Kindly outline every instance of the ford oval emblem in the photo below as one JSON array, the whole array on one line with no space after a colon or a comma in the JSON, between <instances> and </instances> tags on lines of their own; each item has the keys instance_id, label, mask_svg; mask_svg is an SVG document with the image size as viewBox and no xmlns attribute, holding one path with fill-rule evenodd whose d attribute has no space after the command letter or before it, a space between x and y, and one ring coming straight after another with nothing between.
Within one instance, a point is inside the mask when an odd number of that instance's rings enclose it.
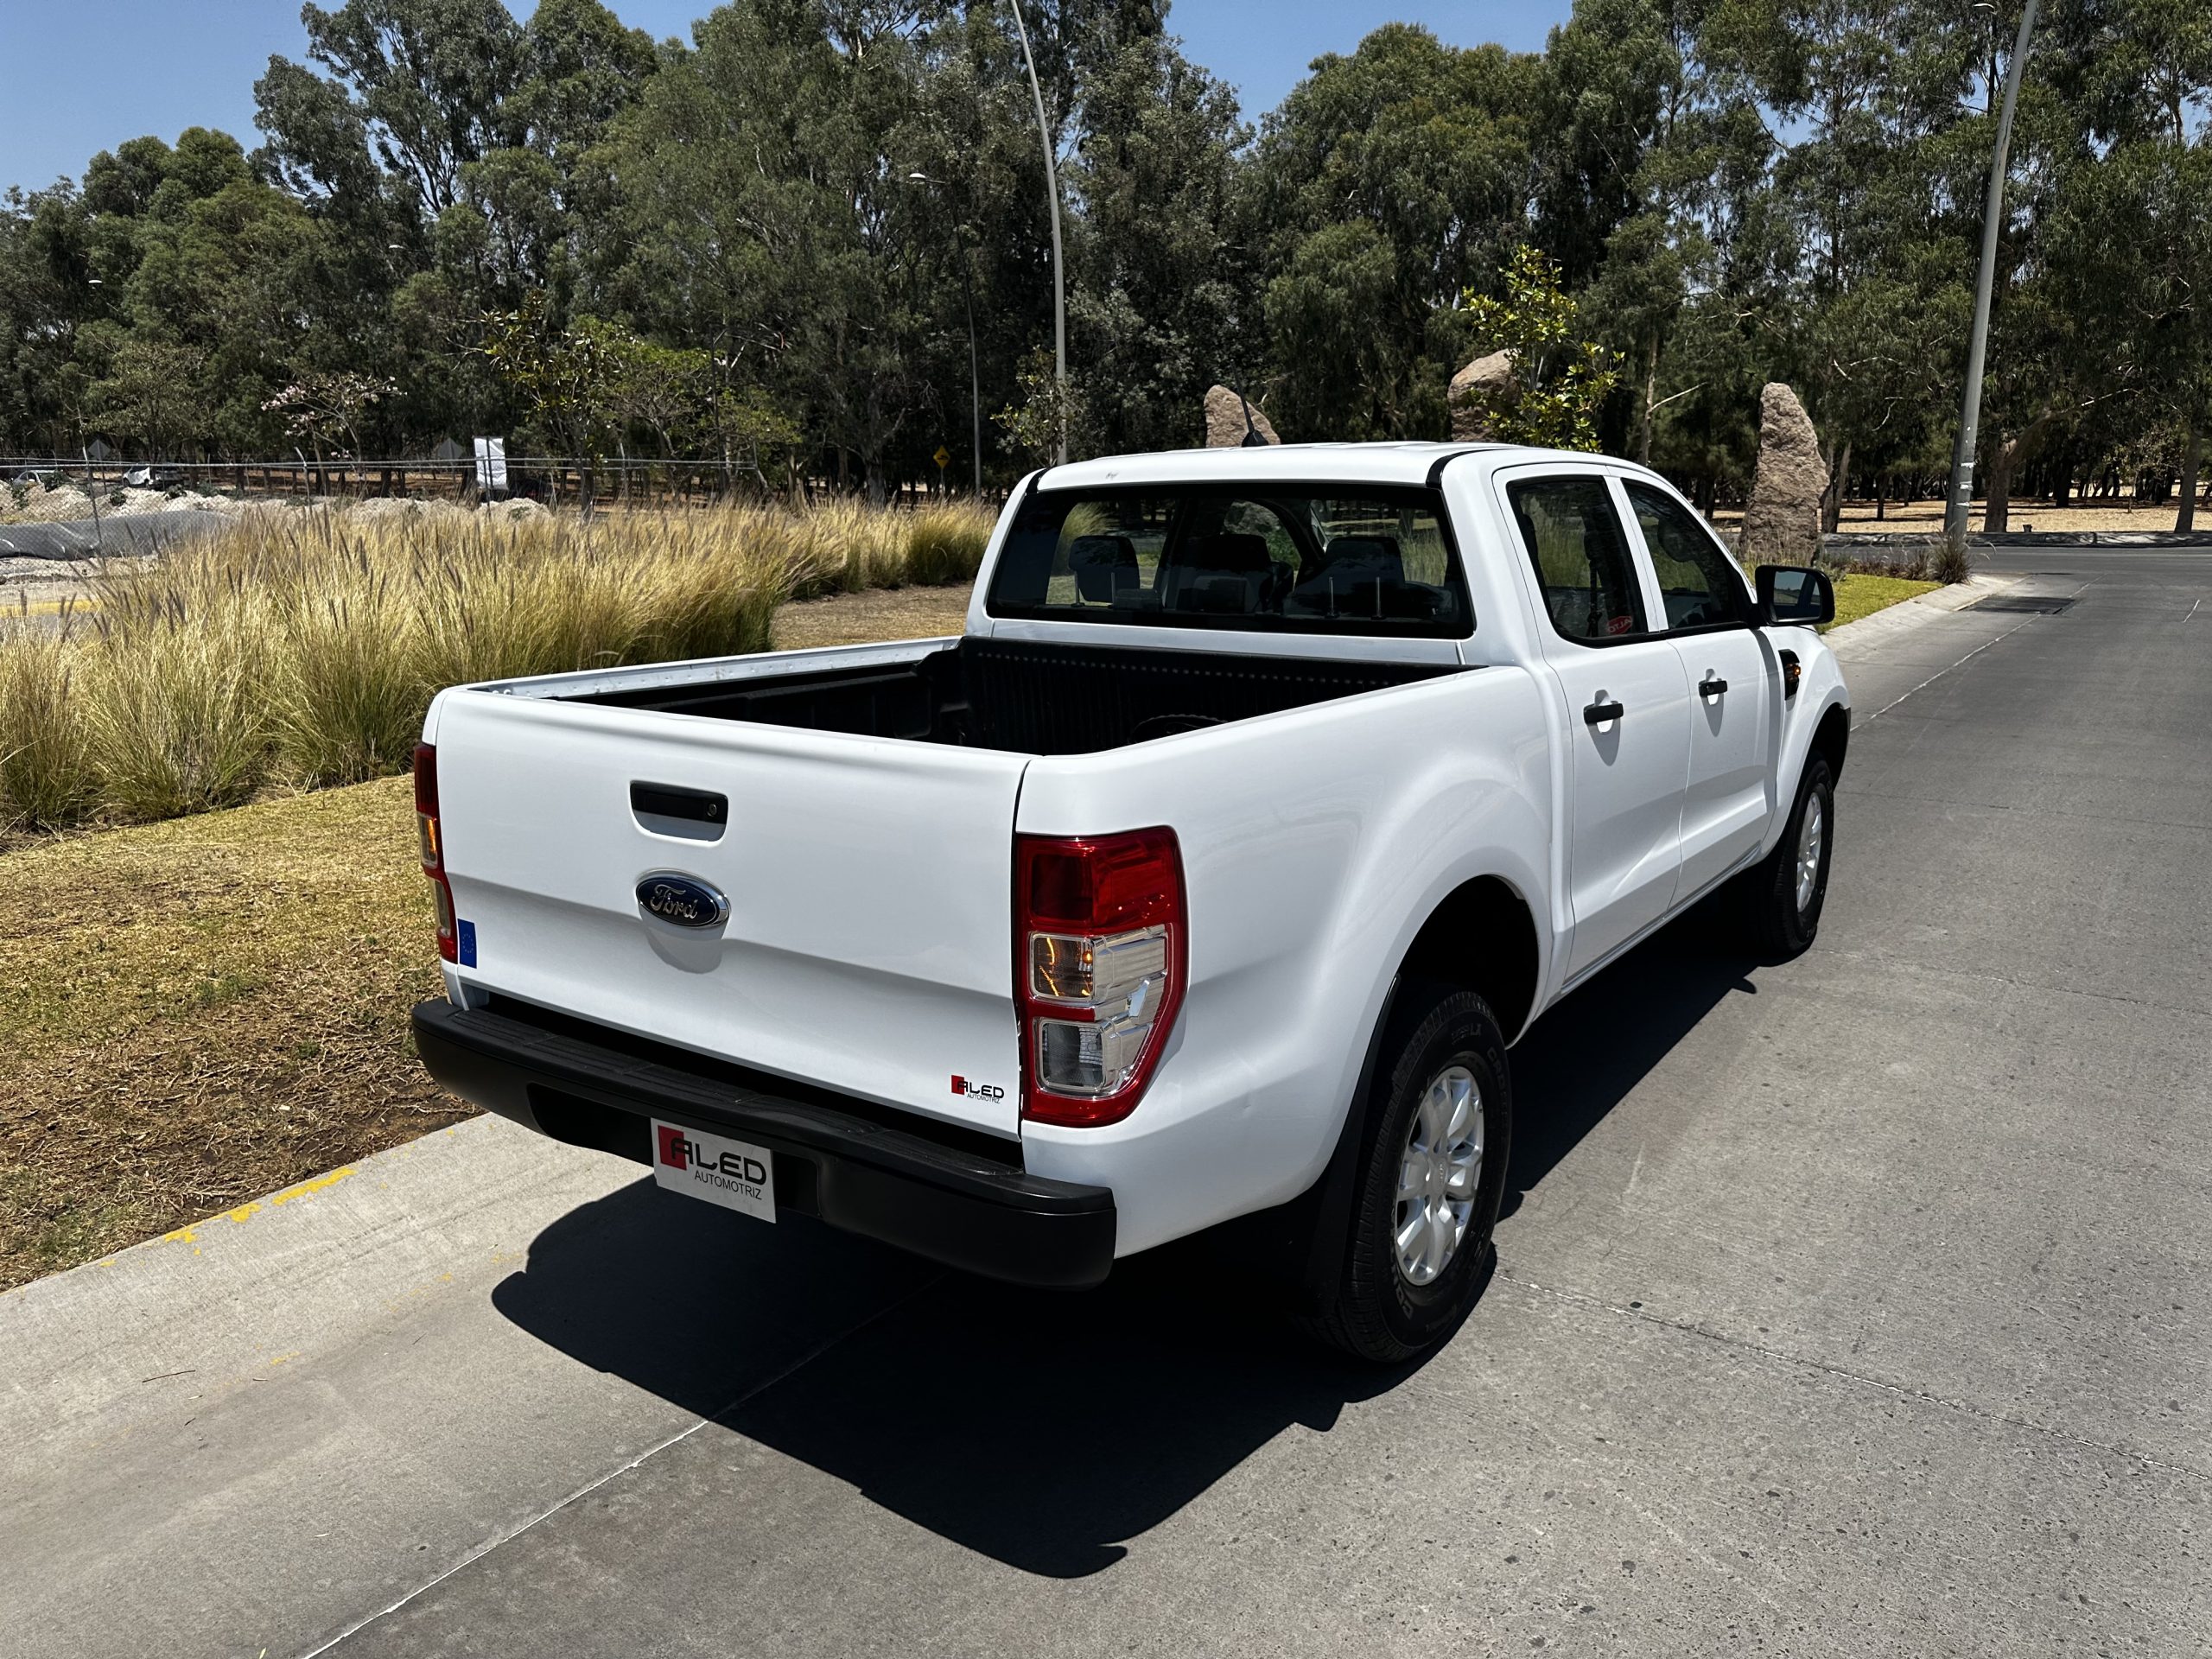
<instances>
[{"instance_id":1,"label":"ford oval emblem","mask_svg":"<svg viewBox=\"0 0 2212 1659\"><path fill-rule=\"evenodd\" d=\"M645 912L676 925L690 928L711 928L727 923L730 911L728 899L720 890L695 878L674 872L657 872L645 876L636 887L636 897Z\"/></svg>"}]
</instances>

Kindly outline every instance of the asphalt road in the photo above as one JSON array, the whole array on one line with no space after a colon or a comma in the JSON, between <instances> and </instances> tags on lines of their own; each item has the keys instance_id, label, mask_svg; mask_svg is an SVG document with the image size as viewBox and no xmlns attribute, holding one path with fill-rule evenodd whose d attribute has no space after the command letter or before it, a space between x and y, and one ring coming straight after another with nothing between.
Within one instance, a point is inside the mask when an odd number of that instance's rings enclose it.
<instances>
[{"instance_id":1,"label":"asphalt road","mask_svg":"<svg viewBox=\"0 0 2212 1659\"><path fill-rule=\"evenodd\" d=\"M1496 1280L1465 1328L1426 1364L1388 1373L1339 1365L1242 1310L1236 1284L1201 1249L1137 1261L1088 1297L1030 1296L945 1275L799 1222L767 1228L656 1192L632 1168L484 1121L435 1136L328 1184L0 1300L0 1651L60 1655L1478 1653L2191 1654L2212 1643L2212 552L2036 550L1997 559L2063 611L1971 610L1861 630L1847 647L1858 714L1821 940L1791 964L1754 966L1711 916L1691 917L1551 1014L1514 1055L1521 1116Z\"/></svg>"}]
</instances>

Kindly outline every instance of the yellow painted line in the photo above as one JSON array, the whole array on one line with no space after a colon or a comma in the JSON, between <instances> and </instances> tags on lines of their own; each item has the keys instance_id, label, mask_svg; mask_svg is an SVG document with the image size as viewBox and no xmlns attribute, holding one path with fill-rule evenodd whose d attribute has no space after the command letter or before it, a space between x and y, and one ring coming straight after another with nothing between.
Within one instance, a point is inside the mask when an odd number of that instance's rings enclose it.
<instances>
[{"instance_id":1,"label":"yellow painted line","mask_svg":"<svg viewBox=\"0 0 2212 1659\"><path fill-rule=\"evenodd\" d=\"M270 1198L271 1205L280 1206L327 1189L354 1173L353 1166L346 1166L283 1190Z\"/></svg>"},{"instance_id":2,"label":"yellow painted line","mask_svg":"<svg viewBox=\"0 0 2212 1659\"><path fill-rule=\"evenodd\" d=\"M59 614L66 608L72 612L97 610L99 607L97 601L87 599L73 599L63 601L44 601L10 606L0 603L0 619L9 615L28 615L37 616Z\"/></svg>"},{"instance_id":3,"label":"yellow painted line","mask_svg":"<svg viewBox=\"0 0 2212 1659\"><path fill-rule=\"evenodd\" d=\"M353 1166L346 1166L284 1189L269 1197L265 1203L271 1207L278 1207L319 1193L355 1173ZM236 1224L242 1224L264 1209L262 1201L251 1201L225 1211L210 1219L226 1219ZM162 1236L162 1242L191 1243L199 1239L198 1227L206 1223L176 1229Z\"/></svg>"}]
</instances>

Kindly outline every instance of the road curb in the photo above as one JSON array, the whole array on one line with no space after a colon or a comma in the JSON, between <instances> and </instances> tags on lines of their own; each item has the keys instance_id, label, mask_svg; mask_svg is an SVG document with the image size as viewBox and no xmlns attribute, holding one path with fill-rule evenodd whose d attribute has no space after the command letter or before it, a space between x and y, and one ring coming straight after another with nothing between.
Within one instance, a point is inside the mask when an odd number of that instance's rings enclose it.
<instances>
[{"instance_id":1,"label":"road curb","mask_svg":"<svg viewBox=\"0 0 2212 1659\"><path fill-rule=\"evenodd\" d=\"M2005 593L2024 581L2024 577L1976 572L1966 580L1903 601L1827 632L1822 639L1840 657L1846 658L1865 648L1918 630L1936 617L1955 613L1982 600Z\"/></svg>"}]
</instances>

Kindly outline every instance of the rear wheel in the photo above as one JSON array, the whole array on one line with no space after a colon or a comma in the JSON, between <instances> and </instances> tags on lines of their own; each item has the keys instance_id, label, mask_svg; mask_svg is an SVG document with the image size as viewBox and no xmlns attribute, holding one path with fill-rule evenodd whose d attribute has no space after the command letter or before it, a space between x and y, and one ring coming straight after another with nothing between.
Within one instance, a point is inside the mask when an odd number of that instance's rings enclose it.
<instances>
[{"instance_id":1,"label":"rear wheel","mask_svg":"<svg viewBox=\"0 0 2212 1659\"><path fill-rule=\"evenodd\" d=\"M1390 1020L1370 1107L1372 1127L1355 1197L1344 1259L1328 1308L1312 1325L1320 1338L1365 1359L1386 1363L1410 1357L1447 1336L1478 1299L1494 1264L1492 1233L1502 1197L1510 1139L1511 1104L1503 1040L1488 1005L1475 993L1446 988L1410 989Z\"/></svg>"},{"instance_id":2,"label":"rear wheel","mask_svg":"<svg viewBox=\"0 0 2212 1659\"><path fill-rule=\"evenodd\" d=\"M1765 861L1746 874L1742 894L1747 930L1756 948L1770 957L1794 957L1809 947L1817 934L1833 853L1834 808L1832 773L1825 758L1816 753L1808 759L1796 802L1781 842Z\"/></svg>"}]
</instances>

